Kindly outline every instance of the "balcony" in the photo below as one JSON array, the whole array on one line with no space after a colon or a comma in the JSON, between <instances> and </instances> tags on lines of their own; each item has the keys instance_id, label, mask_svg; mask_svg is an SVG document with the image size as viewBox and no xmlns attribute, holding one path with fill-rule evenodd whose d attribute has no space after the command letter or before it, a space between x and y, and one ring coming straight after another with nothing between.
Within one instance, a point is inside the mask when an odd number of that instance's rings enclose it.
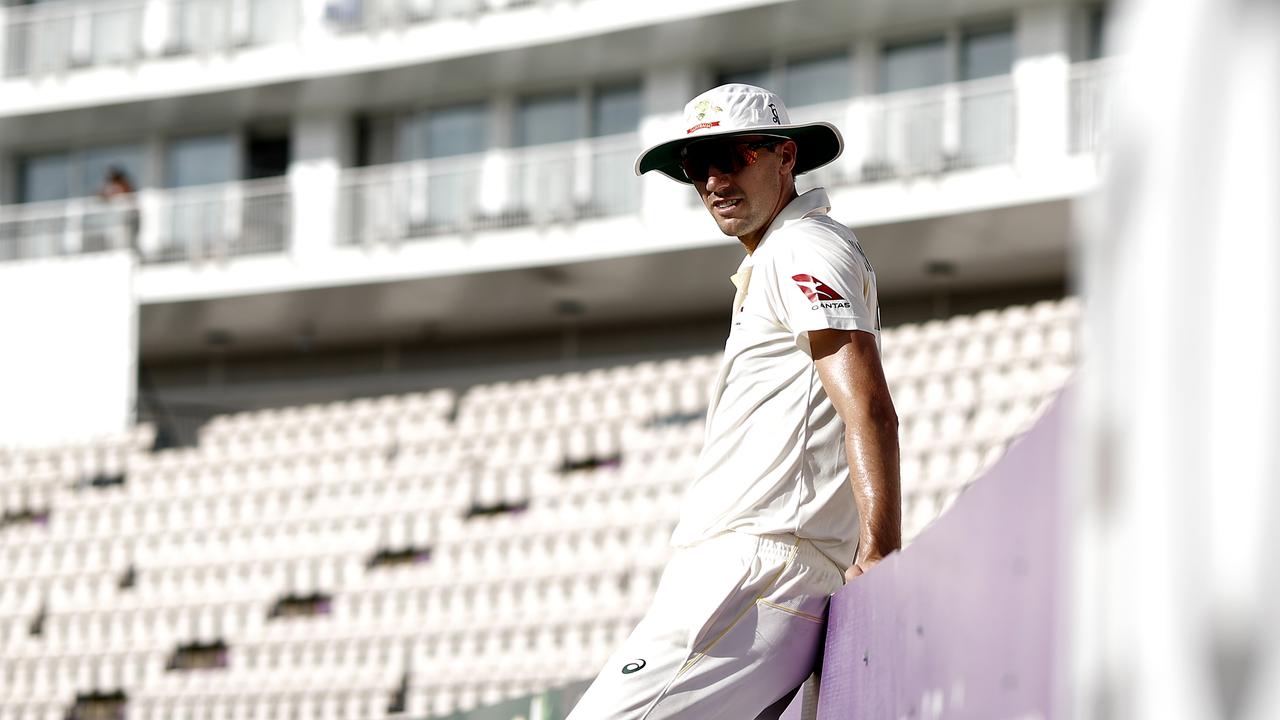
<instances>
[{"instance_id":1,"label":"balcony","mask_svg":"<svg viewBox=\"0 0 1280 720\"><path fill-rule=\"evenodd\" d=\"M1091 62L1079 63L1071 68L1069 80L1070 133L1069 148L1073 155L1097 152L1105 147L1106 139L1105 130L1109 109L1106 92L1107 66L1106 61L1096 60Z\"/></svg>"},{"instance_id":2,"label":"balcony","mask_svg":"<svg viewBox=\"0 0 1280 720\"><path fill-rule=\"evenodd\" d=\"M393 247L513 230L570 231L589 220L631 218L636 229L675 217L665 198L677 189L659 179L642 181L633 176L632 163L645 141L633 134L521 148L498 148L482 153L193 188L139 191L131 208L108 206L94 199L0 207L0 260L81 253L116 247L136 247L145 263L215 262L246 255L332 257L341 248ZM795 121L832 120L846 136L846 153L837 161L803 178L802 185L876 193L930 181L981 176L987 170L1001 170L1004 185L974 185L977 195L944 191L946 211L1030 201L1013 199L1036 178L1057 184L1056 197L1070 197L1082 187L1077 181L1059 182L1060 171L1077 158L1093 158L1102 146L1106 66L1092 63L1057 69L1054 82L1006 76L889 94L858 97L834 104L793 108ZM896 214L918 212L920 196L901 197L889 208L877 197L852 204L876 217L859 222L880 224L902 220ZM661 217L646 210L646 193L660 191Z\"/></svg>"},{"instance_id":3,"label":"balcony","mask_svg":"<svg viewBox=\"0 0 1280 720\"><path fill-rule=\"evenodd\" d=\"M144 218L156 221L150 233L144 232L139 248L143 262L196 262L206 260L223 260L235 256L285 252L291 240L292 211L291 195L286 181L280 177L261 180L174 189L154 194Z\"/></svg>"},{"instance_id":4,"label":"balcony","mask_svg":"<svg viewBox=\"0 0 1280 720\"><path fill-rule=\"evenodd\" d=\"M556 4L554 0L102 0L58 0L0 8L3 29L3 75L7 78L38 78L91 68L133 66L146 61L185 56L228 55L251 48L285 44L304 45L325 42L355 34L382 34L449 20L472 20L517 9Z\"/></svg>"},{"instance_id":5,"label":"balcony","mask_svg":"<svg viewBox=\"0 0 1280 720\"><path fill-rule=\"evenodd\" d=\"M138 214L133 204L109 203L97 198L80 198L72 200L15 205L0 207L0 260L10 260L79 254L131 247L135 239Z\"/></svg>"},{"instance_id":6,"label":"balcony","mask_svg":"<svg viewBox=\"0 0 1280 720\"><path fill-rule=\"evenodd\" d=\"M92 3L69 0L10 7L5 11L4 76L37 78L92 67L131 66L148 59L224 52L296 40L300 8L298 0L114 0Z\"/></svg>"},{"instance_id":7,"label":"balcony","mask_svg":"<svg viewBox=\"0 0 1280 720\"><path fill-rule=\"evenodd\" d=\"M634 134L591 140L347 170L341 175L339 191L337 244L346 245L389 243L449 234L463 234L528 226L543 227L553 223L571 223L585 219L636 213L639 207L641 184L631 171L634 159L641 147Z\"/></svg>"},{"instance_id":8,"label":"balcony","mask_svg":"<svg viewBox=\"0 0 1280 720\"><path fill-rule=\"evenodd\" d=\"M283 179L272 179L166 190L144 190L131 197L108 201L94 197L0 207L0 260L34 258L133 248L146 263L224 260L233 256L284 252L291 239L292 214L289 189Z\"/></svg>"},{"instance_id":9,"label":"balcony","mask_svg":"<svg viewBox=\"0 0 1280 720\"><path fill-rule=\"evenodd\" d=\"M793 122L831 121L843 130L846 152L835 162L809 175L807 183L833 187L934 175L971 168L1011 163L1016 149L1016 98L1011 75L980 80L863 97L839 103L794 108L791 113Z\"/></svg>"}]
</instances>

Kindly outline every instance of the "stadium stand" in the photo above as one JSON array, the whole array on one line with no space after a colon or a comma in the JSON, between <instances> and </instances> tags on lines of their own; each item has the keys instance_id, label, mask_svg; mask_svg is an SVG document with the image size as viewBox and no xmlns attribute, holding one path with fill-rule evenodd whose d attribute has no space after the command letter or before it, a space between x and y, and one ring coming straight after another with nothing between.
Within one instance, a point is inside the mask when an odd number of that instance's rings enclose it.
<instances>
[{"instance_id":1,"label":"stadium stand","mask_svg":"<svg viewBox=\"0 0 1280 720\"><path fill-rule=\"evenodd\" d=\"M150 425L87 445L0 449L0 720L100 717L219 719L441 717L590 677L643 613L668 554L667 540L700 446L706 391L719 357L705 354L468 387L216 416L202 428L196 447L155 450L156 430ZM905 540L909 543L1044 410L1076 365L1078 301L1068 298L885 329L884 361L901 421Z\"/></svg>"}]
</instances>

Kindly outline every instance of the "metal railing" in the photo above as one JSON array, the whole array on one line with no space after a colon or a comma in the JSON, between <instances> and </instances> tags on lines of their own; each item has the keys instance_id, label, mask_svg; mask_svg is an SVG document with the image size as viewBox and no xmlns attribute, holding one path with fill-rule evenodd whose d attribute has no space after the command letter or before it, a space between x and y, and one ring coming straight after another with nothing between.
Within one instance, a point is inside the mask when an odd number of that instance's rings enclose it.
<instances>
[{"instance_id":1,"label":"metal railing","mask_svg":"<svg viewBox=\"0 0 1280 720\"><path fill-rule=\"evenodd\" d=\"M571 223L586 219L638 213L642 186L630 169L641 144L635 135L627 135L345 170L337 178L334 239L339 246L391 243L443 235ZM146 262L177 262L286 251L292 235L292 199L284 178L169 190L144 190L110 204L96 198L0 207L0 260L68 254L120 247L136 247ZM804 178L806 183L831 187L926 175L1013 162L1017 140L1016 103L1009 76L900 93L860 97L838 103L794 108L794 121L830 120L842 129L848 142L844 157ZM1105 65L1090 63L1072 68L1069 78L1069 152L1075 154L1102 150Z\"/></svg>"},{"instance_id":2,"label":"metal railing","mask_svg":"<svg viewBox=\"0 0 1280 720\"><path fill-rule=\"evenodd\" d=\"M54 74L80 68L131 63L143 57L143 18L147 3L136 0L119 0L99 3L71 2L55 2L9 7L6 11L5 46L5 76Z\"/></svg>"},{"instance_id":3,"label":"metal railing","mask_svg":"<svg viewBox=\"0 0 1280 720\"><path fill-rule=\"evenodd\" d=\"M48 257L135 247L139 225L139 215L133 199L119 198L109 201L91 197L66 200L6 206L0 207L0 261Z\"/></svg>"},{"instance_id":4,"label":"metal railing","mask_svg":"<svg viewBox=\"0 0 1280 720\"><path fill-rule=\"evenodd\" d=\"M949 171L1010 162L1013 158L1015 143L1015 99L1009 75L1002 77L877 96L868 101L864 116L867 145L861 161L859 180L874 181Z\"/></svg>"},{"instance_id":5,"label":"metal railing","mask_svg":"<svg viewBox=\"0 0 1280 720\"><path fill-rule=\"evenodd\" d=\"M297 36L300 16L300 0L109 0L105 2L69 0L11 7L6 10L4 72L6 77L51 75L91 67L134 64L154 55L177 55L225 52L286 41Z\"/></svg>"},{"instance_id":6,"label":"metal railing","mask_svg":"<svg viewBox=\"0 0 1280 720\"><path fill-rule=\"evenodd\" d=\"M84 68L131 63L163 56L233 52L245 48L300 40L304 0L57 0L30 5L8 7L5 14L4 75L8 77L49 75ZM328 0L323 7L324 24L332 33L375 32L405 28L412 25L454 18L475 18L485 14L557 2L553 0Z\"/></svg>"},{"instance_id":7,"label":"metal railing","mask_svg":"<svg viewBox=\"0 0 1280 720\"><path fill-rule=\"evenodd\" d=\"M149 263L214 260L243 255L282 252L289 246L292 224L291 195L285 178L265 179L167 190L159 193L149 218L156 221L155 229L141 249L143 261Z\"/></svg>"},{"instance_id":8,"label":"metal railing","mask_svg":"<svg viewBox=\"0 0 1280 720\"><path fill-rule=\"evenodd\" d=\"M325 5L324 15L329 26L339 32L376 32L399 29L416 24L451 18L474 18L483 14L539 5L549 5L556 0L329 0Z\"/></svg>"},{"instance_id":9,"label":"metal railing","mask_svg":"<svg viewBox=\"0 0 1280 720\"><path fill-rule=\"evenodd\" d=\"M564 222L637 212L640 188L630 169L639 145L633 134L614 137L348 170L340 180L338 208L338 243L344 245L395 242L428 236Z\"/></svg>"},{"instance_id":10,"label":"metal railing","mask_svg":"<svg viewBox=\"0 0 1280 720\"><path fill-rule=\"evenodd\" d=\"M297 37L300 17L300 5L298 0L168 0L168 31L165 52L170 55L215 53L250 47L263 46L287 41Z\"/></svg>"},{"instance_id":11,"label":"metal railing","mask_svg":"<svg viewBox=\"0 0 1280 720\"><path fill-rule=\"evenodd\" d=\"M1109 65L1105 59L1072 65L1069 80L1069 148L1072 155L1101 151L1106 141L1106 119L1109 106L1106 83Z\"/></svg>"},{"instance_id":12,"label":"metal railing","mask_svg":"<svg viewBox=\"0 0 1280 720\"><path fill-rule=\"evenodd\" d=\"M1016 101L1010 75L980 80L863 97L847 101L794 108L791 113L794 122L831 121L844 131L847 150L841 159L808 175L809 183L833 186L934 174L963 169L1012 162L1016 143Z\"/></svg>"}]
</instances>

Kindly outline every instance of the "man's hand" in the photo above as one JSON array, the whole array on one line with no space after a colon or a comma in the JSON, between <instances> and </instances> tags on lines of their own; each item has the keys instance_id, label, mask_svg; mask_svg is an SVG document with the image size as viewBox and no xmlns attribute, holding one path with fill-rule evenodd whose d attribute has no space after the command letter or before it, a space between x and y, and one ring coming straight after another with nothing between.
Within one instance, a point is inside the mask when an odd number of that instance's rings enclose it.
<instances>
[{"instance_id":1,"label":"man's hand","mask_svg":"<svg viewBox=\"0 0 1280 720\"><path fill-rule=\"evenodd\" d=\"M868 571L882 560L883 556L877 554L856 560L854 564L845 571L844 578L846 583L863 574Z\"/></svg>"},{"instance_id":2,"label":"man's hand","mask_svg":"<svg viewBox=\"0 0 1280 720\"><path fill-rule=\"evenodd\" d=\"M901 501L897 418L888 389L874 336L865 332L828 329L808 332L811 351L823 386L845 425L845 443L852 489L861 519L859 556L845 574L846 581L865 573L885 556L901 547Z\"/></svg>"}]
</instances>

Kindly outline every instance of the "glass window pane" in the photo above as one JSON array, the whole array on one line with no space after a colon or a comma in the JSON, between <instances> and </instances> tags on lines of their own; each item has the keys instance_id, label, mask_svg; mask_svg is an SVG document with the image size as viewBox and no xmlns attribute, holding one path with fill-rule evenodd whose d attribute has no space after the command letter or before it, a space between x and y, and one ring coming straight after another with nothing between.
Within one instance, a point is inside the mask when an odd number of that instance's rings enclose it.
<instances>
[{"instance_id":1,"label":"glass window pane","mask_svg":"<svg viewBox=\"0 0 1280 720\"><path fill-rule=\"evenodd\" d=\"M788 106L797 106L842 100L851 97L851 86L850 59L846 52L801 60L787 63L783 99Z\"/></svg>"},{"instance_id":2,"label":"glass window pane","mask_svg":"<svg viewBox=\"0 0 1280 720\"><path fill-rule=\"evenodd\" d=\"M1087 30L1088 34L1087 43L1087 59L1097 59L1103 56L1106 28L1106 14L1104 6L1098 5L1089 9Z\"/></svg>"},{"instance_id":3,"label":"glass window pane","mask_svg":"<svg viewBox=\"0 0 1280 720\"><path fill-rule=\"evenodd\" d=\"M422 143L415 158L437 158L483 152L487 147L489 131L487 106L483 103L470 104L430 110L421 125L423 134Z\"/></svg>"},{"instance_id":4,"label":"glass window pane","mask_svg":"<svg viewBox=\"0 0 1280 720\"><path fill-rule=\"evenodd\" d=\"M773 90L774 84L772 74L767 66L720 72L718 78L717 85L736 83L746 84Z\"/></svg>"},{"instance_id":5,"label":"glass window pane","mask_svg":"<svg viewBox=\"0 0 1280 720\"><path fill-rule=\"evenodd\" d=\"M235 180L235 153L233 140L230 135L209 135L176 139L169 143L166 166L166 179L169 187L180 187L226 182Z\"/></svg>"},{"instance_id":6,"label":"glass window pane","mask_svg":"<svg viewBox=\"0 0 1280 720\"><path fill-rule=\"evenodd\" d=\"M578 96L574 93L560 93L555 95L550 95L527 99L521 103L518 114L516 143L520 146L569 141L581 137Z\"/></svg>"},{"instance_id":7,"label":"glass window pane","mask_svg":"<svg viewBox=\"0 0 1280 720\"><path fill-rule=\"evenodd\" d=\"M38 202L63 199L71 197L70 176L70 159L68 153L51 153L26 158L21 161L20 202Z\"/></svg>"},{"instance_id":8,"label":"glass window pane","mask_svg":"<svg viewBox=\"0 0 1280 720\"><path fill-rule=\"evenodd\" d=\"M968 80L1007 74L1011 71L1014 53L1014 42L1012 30L1008 27L966 34L962 47L961 69L962 79Z\"/></svg>"},{"instance_id":9,"label":"glass window pane","mask_svg":"<svg viewBox=\"0 0 1280 720\"><path fill-rule=\"evenodd\" d=\"M639 85L628 85L601 90L595 97L593 111L592 127L594 136L601 136L634 132L638 129L641 111L641 90Z\"/></svg>"},{"instance_id":10,"label":"glass window pane","mask_svg":"<svg viewBox=\"0 0 1280 720\"><path fill-rule=\"evenodd\" d=\"M880 87L882 92L890 92L940 84L946 82L946 69L945 40L940 37L934 39L889 45L885 47L881 58L880 79Z\"/></svg>"},{"instance_id":11,"label":"glass window pane","mask_svg":"<svg viewBox=\"0 0 1280 720\"><path fill-rule=\"evenodd\" d=\"M84 152L80 166L78 195L94 195L101 190L106 180L107 171L114 167L122 170L135 190L144 186L146 180L143 175L145 166L143 148L139 145L120 145L92 149Z\"/></svg>"},{"instance_id":12,"label":"glass window pane","mask_svg":"<svg viewBox=\"0 0 1280 720\"><path fill-rule=\"evenodd\" d=\"M403 161L422 159L427 157L427 151L428 117L426 113L417 113L403 118L398 125L396 148L396 160Z\"/></svg>"}]
</instances>

